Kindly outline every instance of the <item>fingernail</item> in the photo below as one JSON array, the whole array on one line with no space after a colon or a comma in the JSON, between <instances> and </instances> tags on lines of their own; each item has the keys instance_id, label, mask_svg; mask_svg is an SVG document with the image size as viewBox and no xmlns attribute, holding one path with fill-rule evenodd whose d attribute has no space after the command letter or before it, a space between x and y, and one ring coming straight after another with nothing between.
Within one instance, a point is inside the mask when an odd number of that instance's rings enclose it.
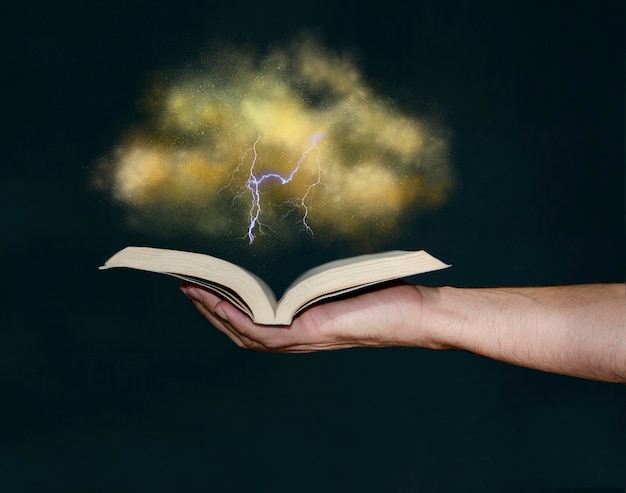
<instances>
[{"instance_id":1,"label":"fingernail","mask_svg":"<svg viewBox=\"0 0 626 493\"><path fill-rule=\"evenodd\" d=\"M200 294L197 289L189 286L182 286L181 290L187 297L196 301L202 301Z\"/></svg>"},{"instance_id":2,"label":"fingernail","mask_svg":"<svg viewBox=\"0 0 626 493\"><path fill-rule=\"evenodd\" d=\"M225 321L229 321L228 317L224 311L221 306L218 305L215 309L215 314L221 319Z\"/></svg>"}]
</instances>

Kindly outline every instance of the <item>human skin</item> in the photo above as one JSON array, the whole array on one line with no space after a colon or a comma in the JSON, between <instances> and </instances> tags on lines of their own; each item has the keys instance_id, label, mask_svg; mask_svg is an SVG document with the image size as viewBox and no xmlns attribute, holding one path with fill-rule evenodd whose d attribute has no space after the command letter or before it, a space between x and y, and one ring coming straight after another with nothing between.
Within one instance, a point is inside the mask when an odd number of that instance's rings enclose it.
<instances>
[{"instance_id":1,"label":"human skin","mask_svg":"<svg viewBox=\"0 0 626 493\"><path fill-rule=\"evenodd\" d=\"M250 318L229 302L201 287L183 283L181 289L205 317L239 346L256 351L297 353L358 347L412 346L443 350L450 349L465 350L494 359L530 368L584 378L613 382L626 383L626 301L625 284L597 284L542 287L507 288L465 288L416 286L400 282L365 291L355 296L314 305L296 316L290 326L271 326L254 324Z\"/></svg>"}]
</instances>

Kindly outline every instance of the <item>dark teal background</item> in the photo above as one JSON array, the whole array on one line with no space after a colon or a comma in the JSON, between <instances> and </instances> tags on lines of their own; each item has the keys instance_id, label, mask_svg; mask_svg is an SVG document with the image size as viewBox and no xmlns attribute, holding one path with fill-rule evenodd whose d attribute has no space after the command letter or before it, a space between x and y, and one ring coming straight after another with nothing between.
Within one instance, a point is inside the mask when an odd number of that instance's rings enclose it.
<instances>
[{"instance_id":1,"label":"dark teal background","mask_svg":"<svg viewBox=\"0 0 626 493\"><path fill-rule=\"evenodd\" d=\"M304 27L315 27L328 46L355 50L366 77L407 112L438 116L453 132L451 157L457 178L456 192L442 209L416 217L406 238L386 243L385 248L424 248L454 266L449 270L420 277L418 283L464 286L538 285L624 281L624 2L419 2L409 7L400 2L173 2L68 0L59 2L25 2L4 17L2 224L2 309L0 313L0 492L153 491L433 491L454 488L500 491L507 485L575 486L626 485L626 390L621 386L564 377L506 365L463 352L436 352L419 349L350 350L310 355L255 354L237 348L199 316L171 279L134 272L98 272L95 267L127 244L146 244L217 253L251 268L279 290L302 271L320 262L353 254L343 244L324 248L303 237L296 246L262 253L230 238L217 242L185 235L162 237L128 229L124 210L89 188L95 160L109 150L125 128L139 118L135 105L153 71L189 63L212 39L259 45L288 40Z\"/></svg>"}]
</instances>

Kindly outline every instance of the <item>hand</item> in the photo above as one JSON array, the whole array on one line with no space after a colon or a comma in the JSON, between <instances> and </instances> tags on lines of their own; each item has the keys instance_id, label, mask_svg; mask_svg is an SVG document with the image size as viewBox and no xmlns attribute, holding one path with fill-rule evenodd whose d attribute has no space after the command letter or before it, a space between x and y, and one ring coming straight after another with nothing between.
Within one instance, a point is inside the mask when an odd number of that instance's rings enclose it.
<instances>
[{"instance_id":1,"label":"hand","mask_svg":"<svg viewBox=\"0 0 626 493\"><path fill-rule=\"evenodd\" d=\"M258 351L279 352L306 352L368 346L376 347L406 345L436 347L420 329L422 297L418 288L406 283L399 282L372 289L358 295L339 300L324 302L310 307L295 317L290 326L271 326L254 324L250 318L229 302L203 288L185 283L181 287L182 292L189 297L200 312L216 327L241 347Z\"/></svg>"},{"instance_id":2,"label":"hand","mask_svg":"<svg viewBox=\"0 0 626 493\"><path fill-rule=\"evenodd\" d=\"M250 318L231 304L207 290L185 283L181 289L208 320L241 347L259 351L282 352L306 352L354 347L419 346L435 349L461 349L502 361L541 370L597 380L626 383L626 311L624 303L624 284L606 284L517 288L431 288L398 282L371 289L358 295L314 305L296 316L290 326L269 326L253 324Z\"/></svg>"}]
</instances>

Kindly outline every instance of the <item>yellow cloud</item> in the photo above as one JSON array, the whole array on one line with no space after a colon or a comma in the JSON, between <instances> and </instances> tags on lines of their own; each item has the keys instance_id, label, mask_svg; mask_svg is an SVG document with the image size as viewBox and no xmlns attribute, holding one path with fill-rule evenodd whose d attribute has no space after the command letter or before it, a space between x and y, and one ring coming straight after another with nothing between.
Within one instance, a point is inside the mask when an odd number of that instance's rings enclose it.
<instances>
[{"instance_id":1,"label":"yellow cloud","mask_svg":"<svg viewBox=\"0 0 626 493\"><path fill-rule=\"evenodd\" d=\"M369 243L388 241L402 227L405 219L444 202L452 187L446 132L400 111L368 86L350 56L332 53L306 36L287 46L277 48L262 57L233 49L175 77L163 78L143 99L148 119L115 147L105 172L104 180L114 197L128 207L135 224L147 228L174 223L178 231L191 230L214 236L245 236L256 219L286 241L310 226L318 241L341 239L357 242L367 233Z\"/></svg>"}]
</instances>

